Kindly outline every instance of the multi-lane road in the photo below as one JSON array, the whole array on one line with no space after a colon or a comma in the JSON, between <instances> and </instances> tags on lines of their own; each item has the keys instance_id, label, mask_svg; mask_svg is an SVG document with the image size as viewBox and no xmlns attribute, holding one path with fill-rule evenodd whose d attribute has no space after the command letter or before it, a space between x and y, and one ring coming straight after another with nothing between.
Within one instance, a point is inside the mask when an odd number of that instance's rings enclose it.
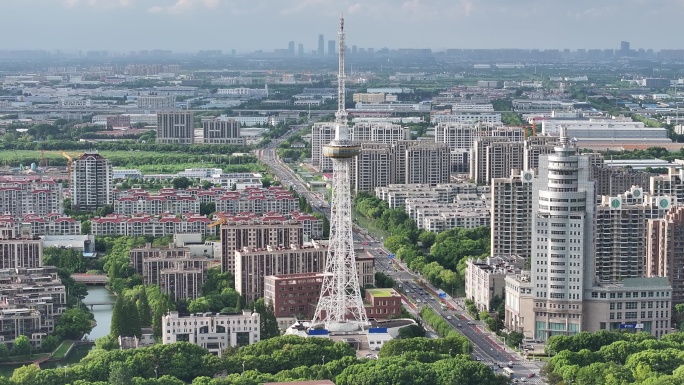
<instances>
[{"instance_id":1,"label":"multi-lane road","mask_svg":"<svg viewBox=\"0 0 684 385\"><path fill-rule=\"evenodd\" d=\"M380 242L358 227L354 226L355 232L354 237L358 247L364 247L375 259L377 269L392 277L397 284L401 284L406 295L417 307L428 306L443 317L460 333L470 340L473 345L473 356L478 360L488 364L495 370L501 373L503 367L513 364L514 377L517 382L536 384L544 384L539 375L540 363L525 361L515 352L501 343L490 333L486 332L481 322L472 320L463 309L461 300L448 298L458 310L444 310L435 295L437 290L428 283L423 281L421 276L413 273L398 261L388 258L388 252ZM296 174L279 159L276 152L277 145L296 131L292 130L285 134L283 138L273 140L265 147L257 152L260 160L270 167L274 177L281 182L284 186L291 187L309 202L313 210L329 216L330 212L329 205L318 192L310 191L302 178ZM531 373L534 377L528 378Z\"/></svg>"}]
</instances>

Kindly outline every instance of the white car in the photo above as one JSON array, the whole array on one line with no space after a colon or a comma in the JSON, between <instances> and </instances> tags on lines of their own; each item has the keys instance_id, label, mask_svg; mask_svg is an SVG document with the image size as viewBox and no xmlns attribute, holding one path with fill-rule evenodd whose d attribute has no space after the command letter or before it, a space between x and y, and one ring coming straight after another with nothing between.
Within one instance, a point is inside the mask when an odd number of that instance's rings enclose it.
<instances>
[{"instance_id":1,"label":"white car","mask_svg":"<svg viewBox=\"0 0 684 385\"><path fill-rule=\"evenodd\" d=\"M451 316L447 316L447 320L451 320L453 317Z\"/></svg>"}]
</instances>

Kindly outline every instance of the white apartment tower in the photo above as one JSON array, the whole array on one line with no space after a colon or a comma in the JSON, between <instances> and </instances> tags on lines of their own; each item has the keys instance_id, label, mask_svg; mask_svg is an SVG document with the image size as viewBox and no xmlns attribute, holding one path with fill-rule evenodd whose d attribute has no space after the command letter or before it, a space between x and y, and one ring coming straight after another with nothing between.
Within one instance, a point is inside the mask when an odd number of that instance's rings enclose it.
<instances>
[{"instance_id":1,"label":"white apartment tower","mask_svg":"<svg viewBox=\"0 0 684 385\"><path fill-rule=\"evenodd\" d=\"M594 232L595 201L594 182L589 179L589 159L585 156L578 155L574 144L569 141L563 129L560 138L560 145L556 147L555 154L541 156L538 178L533 181L532 192L532 248L531 268L532 298L534 306L534 335L536 339L545 340L554 335L570 335L581 332L584 314L583 304L584 290L592 287L592 281L595 276L594 251Z\"/></svg>"},{"instance_id":2,"label":"white apartment tower","mask_svg":"<svg viewBox=\"0 0 684 385\"><path fill-rule=\"evenodd\" d=\"M617 283L626 278L637 278L645 276L646 265L645 260L647 253L647 236L648 220L664 218L671 207L671 198L667 196L654 197L648 194L639 186L633 186L628 192L614 196L602 196L601 204L597 207L596 220L596 264L597 280L602 283Z\"/></svg>"},{"instance_id":3,"label":"white apartment tower","mask_svg":"<svg viewBox=\"0 0 684 385\"><path fill-rule=\"evenodd\" d=\"M96 152L86 152L72 162L72 207L76 209L85 210L93 210L113 203L113 174L111 162Z\"/></svg>"},{"instance_id":4,"label":"white apartment tower","mask_svg":"<svg viewBox=\"0 0 684 385\"><path fill-rule=\"evenodd\" d=\"M376 187L383 187L391 184L391 166L392 160L391 145L383 143L361 143L361 150L359 156L353 160L354 171L352 174L353 179L352 184L356 192L364 191L373 193Z\"/></svg>"},{"instance_id":5,"label":"white apartment tower","mask_svg":"<svg viewBox=\"0 0 684 385\"><path fill-rule=\"evenodd\" d=\"M531 252L531 228L532 222L530 213L532 208L532 182L534 178L533 172L529 171L511 170L511 178L493 178L491 185L491 254L496 256L511 255L517 255L529 259Z\"/></svg>"},{"instance_id":6,"label":"white apartment tower","mask_svg":"<svg viewBox=\"0 0 684 385\"><path fill-rule=\"evenodd\" d=\"M312 147L312 165L320 172L332 172L332 161L330 158L323 156L323 147L335 138L335 123L331 122L316 122L312 127L311 143Z\"/></svg>"},{"instance_id":7,"label":"white apartment tower","mask_svg":"<svg viewBox=\"0 0 684 385\"><path fill-rule=\"evenodd\" d=\"M173 111L171 112L161 112L157 114L157 129L156 142L159 143L184 144L193 144L194 140L194 113L190 111Z\"/></svg>"}]
</instances>

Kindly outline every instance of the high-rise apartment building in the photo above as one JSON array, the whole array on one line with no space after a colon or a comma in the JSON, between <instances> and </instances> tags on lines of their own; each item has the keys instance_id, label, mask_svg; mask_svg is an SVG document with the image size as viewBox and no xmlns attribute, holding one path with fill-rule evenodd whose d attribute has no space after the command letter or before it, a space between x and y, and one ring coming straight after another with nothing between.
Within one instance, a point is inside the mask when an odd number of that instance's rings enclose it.
<instances>
[{"instance_id":1,"label":"high-rise apartment building","mask_svg":"<svg viewBox=\"0 0 684 385\"><path fill-rule=\"evenodd\" d=\"M174 111L172 112L162 112L157 114L157 129L156 142L159 143L186 144L193 144L194 140L194 113L190 111Z\"/></svg>"},{"instance_id":2,"label":"high-rise apartment building","mask_svg":"<svg viewBox=\"0 0 684 385\"><path fill-rule=\"evenodd\" d=\"M574 334L580 332L582 328L584 288L591 286L595 271L595 266L592 262L594 253L594 182L589 179L589 161L587 157L578 155L574 147L562 131L560 144L555 150L555 154L542 156L537 178L532 181L531 275L532 293L535 312L533 322L527 324L533 331L536 339L545 340L556 334Z\"/></svg>"},{"instance_id":3,"label":"high-rise apartment building","mask_svg":"<svg viewBox=\"0 0 684 385\"><path fill-rule=\"evenodd\" d=\"M444 123L440 123L435 126L435 142L440 143L446 143L451 150L471 150L474 141L478 136L479 129L477 123L454 123L446 122Z\"/></svg>"},{"instance_id":4,"label":"high-rise apartment building","mask_svg":"<svg viewBox=\"0 0 684 385\"><path fill-rule=\"evenodd\" d=\"M524 143L524 170L536 170L539 166L539 157L542 155L554 153L555 146L558 146L558 138L556 137L533 136L526 139Z\"/></svg>"},{"instance_id":5,"label":"high-rise apartment building","mask_svg":"<svg viewBox=\"0 0 684 385\"><path fill-rule=\"evenodd\" d=\"M300 246L274 247L268 246L264 248L245 248L235 252L235 289L249 301L253 301L264 296L264 277L272 275L311 273L318 273L324 270L326 259L327 247L318 247L312 246L306 247Z\"/></svg>"},{"instance_id":6,"label":"high-rise apartment building","mask_svg":"<svg viewBox=\"0 0 684 385\"><path fill-rule=\"evenodd\" d=\"M448 183L450 179L450 163L449 150L447 144L417 141L406 148L405 153L404 183L411 184L427 184L431 186L436 186L437 184Z\"/></svg>"},{"instance_id":7,"label":"high-rise apartment building","mask_svg":"<svg viewBox=\"0 0 684 385\"><path fill-rule=\"evenodd\" d=\"M376 142L378 143L393 144L401 140L410 140L410 131L407 127L403 127L398 124L386 122L359 122L349 129L352 140L358 143Z\"/></svg>"},{"instance_id":8,"label":"high-rise apartment building","mask_svg":"<svg viewBox=\"0 0 684 385\"><path fill-rule=\"evenodd\" d=\"M72 208L83 210L94 210L105 205L109 205L113 203L113 175L111 162L96 152L86 152L72 162L72 174L71 178L72 194L71 200Z\"/></svg>"},{"instance_id":9,"label":"high-rise apartment building","mask_svg":"<svg viewBox=\"0 0 684 385\"><path fill-rule=\"evenodd\" d=\"M33 235L29 228L24 227L18 235L16 231L13 227L0 228L0 269L35 268L41 267L43 263L43 241L38 237Z\"/></svg>"},{"instance_id":10,"label":"high-rise apartment building","mask_svg":"<svg viewBox=\"0 0 684 385\"><path fill-rule=\"evenodd\" d=\"M639 186L644 188L644 192L649 192L649 188L651 181L651 177L659 177L659 174L622 168L599 166L592 166L591 173L592 177L596 182L596 192L597 196L606 195L615 196L629 190L634 186Z\"/></svg>"},{"instance_id":11,"label":"high-rise apartment building","mask_svg":"<svg viewBox=\"0 0 684 385\"><path fill-rule=\"evenodd\" d=\"M216 118L202 121L203 131L203 142L206 144L222 144L245 145L245 138L241 136L241 130L240 123L234 119L222 117L218 117Z\"/></svg>"},{"instance_id":12,"label":"high-rise apartment building","mask_svg":"<svg viewBox=\"0 0 684 385\"><path fill-rule=\"evenodd\" d=\"M438 143L423 141L398 141L392 145L392 173L393 183L400 184L427 184L433 186L437 184L449 182L450 174L450 168L449 147L444 143Z\"/></svg>"},{"instance_id":13,"label":"high-rise apartment building","mask_svg":"<svg viewBox=\"0 0 684 385\"><path fill-rule=\"evenodd\" d=\"M323 156L323 147L329 143L334 139L335 129L335 124L330 122L318 122L313 124L312 129L311 141L312 151L312 165L320 172L332 172L332 161L330 158Z\"/></svg>"},{"instance_id":14,"label":"high-rise apartment building","mask_svg":"<svg viewBox=\"0 0 684 385\"><path fill-rule=\"evenodd\" d=\"M189 247L178 247L172 244L167 247L153 247L148 243L145 247L130 249L130 255L131 263L136 273L142 275L144 286L155 285L160 287L161 291L171 296L175 302L182 299L191 300L202 295L202 287L206 279L207 271L210 259L203 257L191 257Z\"/></svg>"},{"instance_id":15,"label":"high-rise apartment building","mask_svg":"<svg viewBox=\"0 0 684 385\"><path fill-rule=\"evenodd\" d=\"M646 237L648 220L663 218L671 206L670 197L653 197L644 192L641 187L633 186L630 190L615 196L603 196L601 204L597 206L596 215L596 246L595 250L596 278L599 283L612 283L619 282L626 278L636 278L645 276Z\"/></svg>"},{"instance_id":16,"label":"high-rise apartment building","mask_svg":"<svg viewBox=\"0 0 684 385\"><path fill-rule=\"evenodd\" d=\"M531 258L532 196L532 182L534 178L533 172L529 171L512 170L510 178L493 178L491 184L491 254L496 256L503 255L517 255L527 259Z\"/></svg>"},{"instance_id":17,"label":"high-rise apartment building","mask_svg":"<svg viewBox=\"0 0 684 385\"><path fill-rule=\"evenodd\" d=\"M672 305L684 303L684 206L674 207L663 219L652 219L647 221L646 250L646 277L667 277L672 287Z\"/></svg>"},{"instance_id":18,"label":"high-rise apartment building","mask_svg":"<svg viewBox=\"0 0 684 385\"><path fill-rule=\"evenodd\" d=\"M351 138L354 142L361 143L366 143L373 142L377 143L394 144L400 140L410 140L410 129L397 124L386 122L360 122L349 128ZM332 159L322 156L322 148L334 139L335 124L330 122L320 122L314 124L312 128L312 164L321 172L332 172Z\"/></svg>"},{"instance_id":19,"label":"high-rise apartment building","mask_svg":"<svg viewBox=\"0 0 684 385\"><path fill-rule=\"evenodd\" d=\"M507 137L501 137L487 136L476 139L471 150L470 163L470 178L479 183L489 184L493 178L504 178L509 177L511 169L522 169L524 165L524 142L512 141Z\"/></svg>"},{"instance_id":20,"label":"high-rise apartment building","mask_svg":"<svg viewBox=\"0 0 684 385\"><path fill-rule=\"evenodd\" d=\"M292 246L301 246L304 242L304 230L302 222L294 221L268 220L268 218L262 218L253 220L227 220L222 224L220 229L221 239L222 261L221 266L223 272L230 272L237 275L235 261L236 251L241 251L245 248L261 250L265 250L269 246L275 248L288 248Z\"/></svg>"},{"instance_id":21,"label":"high-rise apartment building","mask_svg":"<svg viewBox=\"0 0 684 385\"><path fill-rule=\"evenodd\" d=\"M391 145L383 143L362 143L359 156L353 161L354 171L352 174L352 183L353 187L356 192L374 192L376 187L383 187L391 184L391 168L392 158Z\"/></svg>"}]
</instances>

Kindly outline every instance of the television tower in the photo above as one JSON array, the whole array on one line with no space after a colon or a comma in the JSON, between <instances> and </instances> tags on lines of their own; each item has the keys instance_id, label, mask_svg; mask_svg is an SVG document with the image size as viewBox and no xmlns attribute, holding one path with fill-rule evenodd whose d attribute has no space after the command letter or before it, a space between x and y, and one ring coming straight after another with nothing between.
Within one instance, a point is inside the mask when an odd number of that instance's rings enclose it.
<instances>
[{"instance_id":1,"label":"television tower","mask_svg":"<svg viewBox=\"0 0 684 385\"><path fill-rule=\"evenodd\" d=\"M355 331L363 329L368 323L360 292L360 287L357 274L352 230L350 177L351 159L360 153L360 146L351 141L345 106L346 91L345 86L345 47L344 19L341 14L339 34L338 109L336 113L335 137L328 145L323 147L323 155L331 158L333 165L333 175L330 228L330 236L326 267L320 297L312 323L312 327L323 325L329 332Z\"/></svg>"}]
</instances>

